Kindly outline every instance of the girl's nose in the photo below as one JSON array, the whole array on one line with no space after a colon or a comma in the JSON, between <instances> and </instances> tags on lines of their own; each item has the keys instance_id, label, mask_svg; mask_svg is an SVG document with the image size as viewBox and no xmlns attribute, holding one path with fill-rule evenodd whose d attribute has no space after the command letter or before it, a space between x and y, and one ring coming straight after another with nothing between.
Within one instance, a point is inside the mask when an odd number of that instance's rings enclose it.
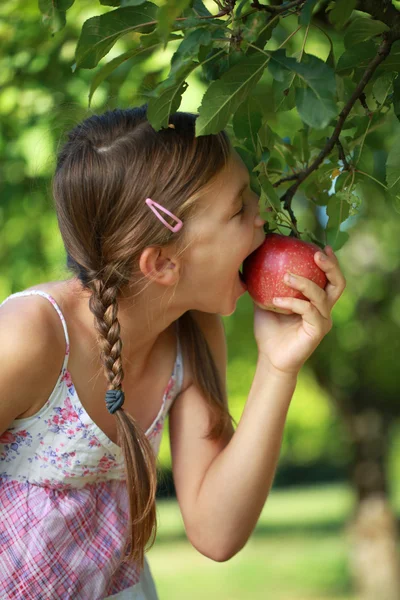
<instances>
[{"instance_id":1,"label":"girl's nose","mask_svg":"<svg viewBox=\"0 0 400 600\"><path fill-rule=\"evenodd\" d=\"M266 222L259 214L256 217L255 222L255 226L258 227L262 227Z\"/></svg>"}]
</instances>

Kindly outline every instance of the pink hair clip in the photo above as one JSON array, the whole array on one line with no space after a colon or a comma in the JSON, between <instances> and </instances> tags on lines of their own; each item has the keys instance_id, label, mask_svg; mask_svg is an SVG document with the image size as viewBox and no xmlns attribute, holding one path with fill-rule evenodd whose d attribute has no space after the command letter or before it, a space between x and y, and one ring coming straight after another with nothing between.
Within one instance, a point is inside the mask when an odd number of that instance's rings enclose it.
<instances>
[{"instance_id":1,"label":"pink hair clip","mask_svg":"<svg viewBox=\"0 0 400 600\"><path fill-rule=\"evenodd\" d=\"M183 222L165 208L151 199L152 198L146 198L145 202L158 218L164 225L174 233L179 231L183 227ZM177 222L175 226L171 226L160 214L155 207L156 207L171 217Z\"/></svg>"}]
</instances>

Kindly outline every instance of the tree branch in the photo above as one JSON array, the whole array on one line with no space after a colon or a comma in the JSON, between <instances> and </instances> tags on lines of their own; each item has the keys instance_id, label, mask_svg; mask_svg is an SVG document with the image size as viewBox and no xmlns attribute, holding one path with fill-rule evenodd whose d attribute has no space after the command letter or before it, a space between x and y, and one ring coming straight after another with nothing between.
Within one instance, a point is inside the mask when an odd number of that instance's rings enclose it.
<instances>
[{"instance_id":1,"label":"tree branch","mask_svg":"<svg viewBox=\"0 0 400 600\"><path fill-rule=\"evenodd\" d=\"M344 170L349 170L350 168L350 166L346 159L343 147L339 139L339 137L336 142L337 147L338 149L339 159L342 160Z\"/></svg>"},{"instance_id":2,"label":"tree branch","mask_svg":"<svg viewBox=\"0 0 400 600\"><path fill-rule=\"evenodd\" d=\"M263 10L269 12L275 16L285 12L293 8L296 8L302 4L304 4L305 0L295 0L282 6L264 5L260 4L258 0L254 0L250 6L259 10Z\"/></svg>"},{"instance_id":3,"label":"tree branch","mask_svg":"<svg viewBox=\"0 0 400 600\"><path fill-rule=\"evenodd\" d=\"M386 59L390 52L393 42L400 38L400 32L396 33L390 31L383 34L383 40L378 49L377 55L371 60L359 82L351 97L340 113L336 126L332 135L328 140L321 152L310 166L296 174L297 181L291 186L286 191L280 199L284 203L284 207L290 214L294 228L291 235L298 236L296 226L297 222L291 209L291 205L293 197L301 183L314 171L318 168L325 158L332 150L339 140L339 136L346 119L355 103L359 98L378 66Z\"/></svg>"},{"instance_id":4,"label":"tree branch","mask_svg":"<svg viewBox=\"0 0 400 600\"><path fill-rule=\"evenodd\" d=\"M366 96L364 92L363 91L360 95L359 99L361 104L366 111L368 115L368 116L372 116L372 113L369 108L366 101Z\"/></svg>"}]
</instances>

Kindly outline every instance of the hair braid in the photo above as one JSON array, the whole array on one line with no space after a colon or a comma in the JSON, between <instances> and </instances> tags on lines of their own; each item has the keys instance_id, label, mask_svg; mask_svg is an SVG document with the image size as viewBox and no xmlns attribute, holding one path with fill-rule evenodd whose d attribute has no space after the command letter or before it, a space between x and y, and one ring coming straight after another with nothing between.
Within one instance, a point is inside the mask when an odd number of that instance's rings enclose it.
<instances>
[{"instance_id":1,"label":"hair braid","mask_svg":"<svg viewBox=\"0 0 400 600\"><path fill-rule=\"evenodd\" d=\"M157 466L156 457L149 441L143 430L133 417L121 407L115 413L117 429L117 440L121 447L124 457L124 464L129 498L129 502L133 509L130 513L125 561L134 560L144 567L144 552L151 548L155 541L157 529L156 508L155 501L157 485ZM120 335L120 326L117 315L118 309L117 294L119 290L117 283L107 285L102 280L93 278L89 284L92 294L89 300L89 307L95 318L95 327L99 335L100 354L106 376L109 382L109 389L120 389L124 375L121 356L122 346ZM145 530L141 529L137 531L136 526L143 522L145 523ZM144 548L151 537L150 545Z\"/></svg>"},{"instance_id":2,"label":"hair braid","mask_svg":"<svg viewBox=\"0 0 400 600\"><path fill-rule=\"evenodd\" d=\"M124 376L121 357L122 343L120 336L120 326L117 315L118 309L117 297L118 289L116 285L108 287L100 280L94 280L92 284L92 294L89 300L89 305L91 312L96 316L95 325L96 329L99 334L99 341L101 356L105 369L105 373L110 385L110 389L119 389Z\"/></svg>"}]
</instances>

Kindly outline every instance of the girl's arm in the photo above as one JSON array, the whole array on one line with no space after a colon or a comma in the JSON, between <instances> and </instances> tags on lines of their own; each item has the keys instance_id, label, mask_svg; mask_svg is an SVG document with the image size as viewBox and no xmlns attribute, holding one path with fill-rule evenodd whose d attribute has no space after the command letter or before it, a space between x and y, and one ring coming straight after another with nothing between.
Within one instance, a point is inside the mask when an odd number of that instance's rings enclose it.
<instances>
[{"instance_id":1,"label":"girl's arm","mask_svg":"<svg viewBox=\"0 0 400 600\"><path fill-rule=\"evenodd\" d=\"M10 424L23 413L34 407L36 413L45 403L53 390L62 367L65 350L65 343L60 343L60 332L56 330L58 325L50 312L55 310L49 305L48 309L43 300L28 296L9 299L0 309L0 435L9 428Z\"/></svg>"},{"instance_id":2,"label":"girl's arm","mask_svg":"<svg viewBox=\"0 0 400 600\"><path fill-rule=\"evenodd\" d=\"M208 429L208 415L206 405L198 389L192 385L177 398L171 408L169 421L173 474L176 491L188 537L193 546L206 556L220 562L228 560L243 548L254 529L271 487L277 464L287 412L296 386L297 378L284 376L273 370L267 362L259 359L250 393L237 429L219 441L202 439ZM226 379L226 344L223 324L219 316L210 314L203 318L202 328L217 364L223 383Z\"/></svg>"},{"instance_id":3,"label":"girl's arm","mask_svg":"<svg viewBox=\"0 0 400 600\"><path fill-rule=\"evenodd\" d=\"M277 465L287 413L296 385L297 378L285 376L271 370L268 364L259 359L251 389L241 418L236 431L228 445L215 459L206 473L197 497L196 510L201 526L199 530L204 540L213 535L219 535L222 542L222 560L228 560L241 550L248 540L256 525L271 488Z\"/></svg>"}]
</instances>

